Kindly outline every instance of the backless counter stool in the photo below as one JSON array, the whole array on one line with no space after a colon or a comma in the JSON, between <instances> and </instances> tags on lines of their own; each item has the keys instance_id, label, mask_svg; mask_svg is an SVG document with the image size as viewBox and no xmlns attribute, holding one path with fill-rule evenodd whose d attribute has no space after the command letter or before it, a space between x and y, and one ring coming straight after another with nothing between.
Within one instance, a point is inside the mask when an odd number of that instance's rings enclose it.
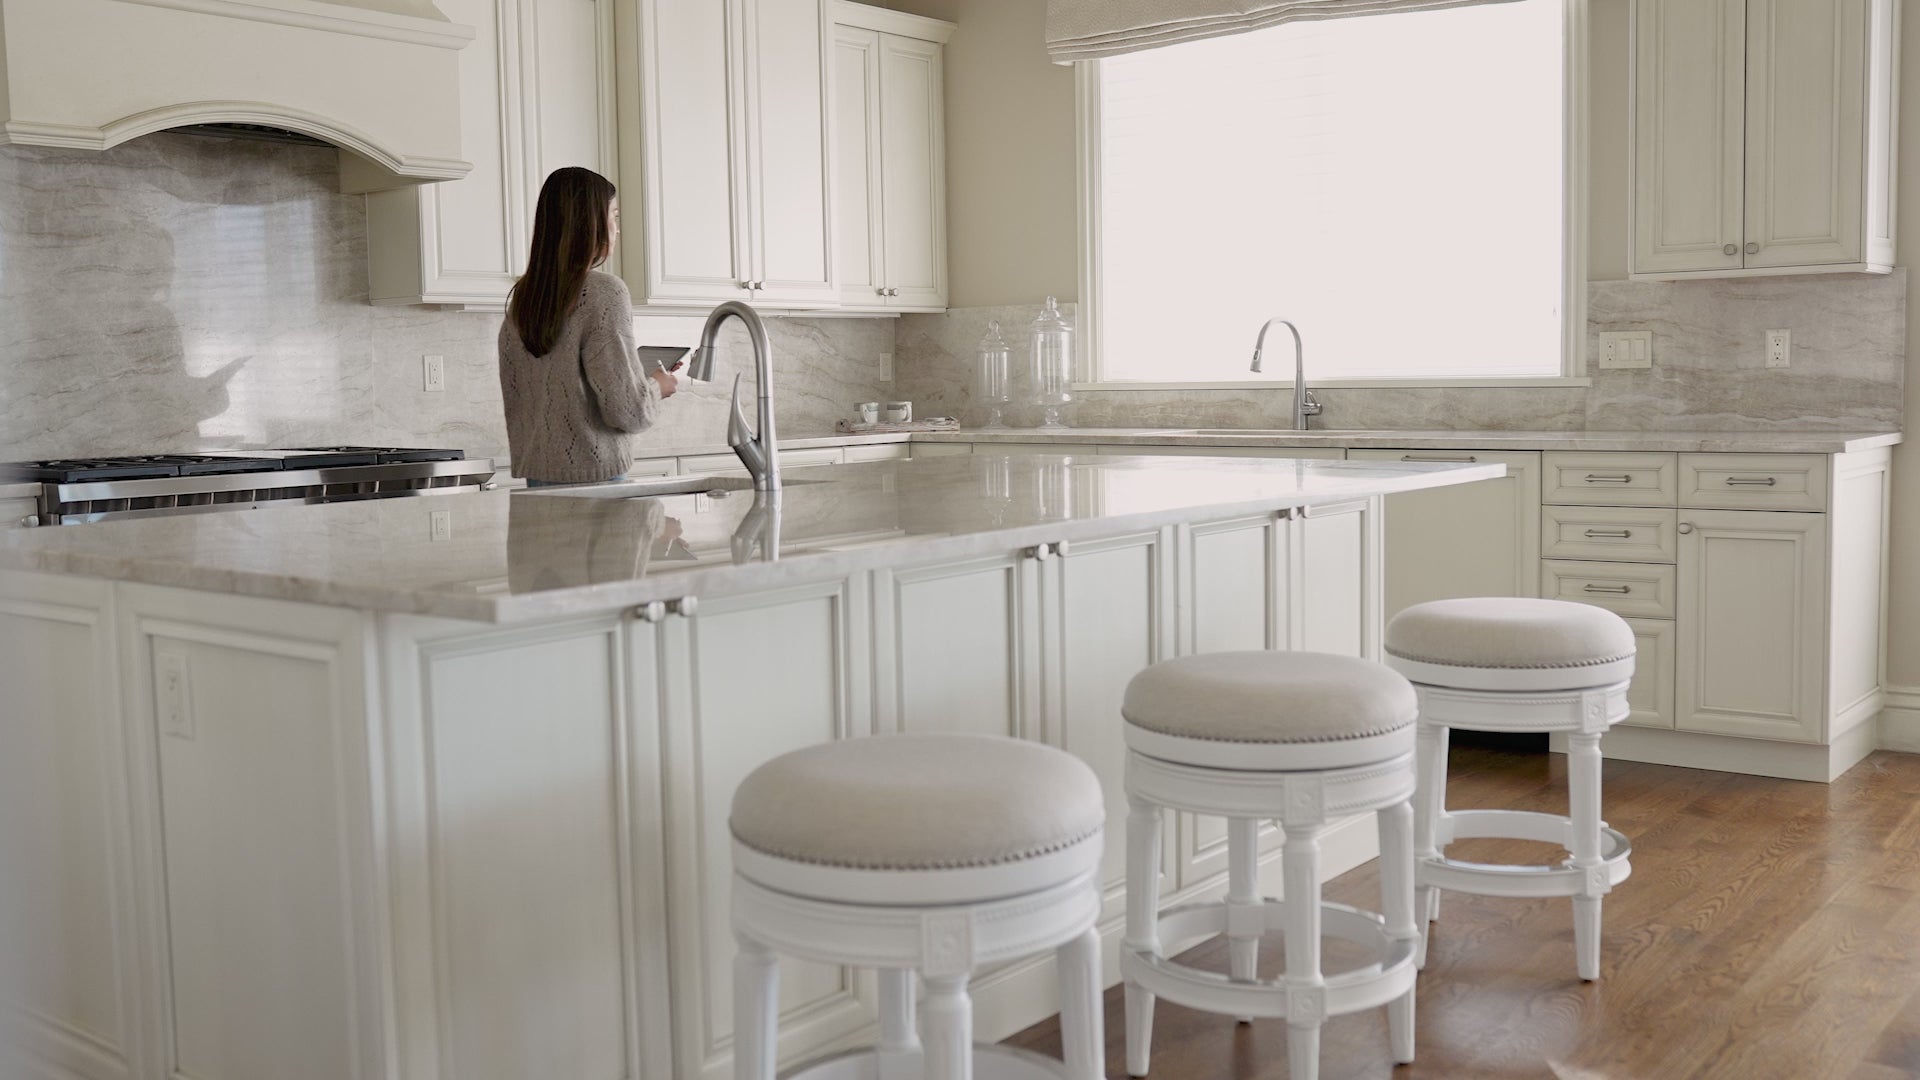
<instances>
[{"instance_id":1,"label":"backless counter stool","mask_svg":"<svg viewBox=\"0 0 1920 1080\"><path fill-rule=\"evenodd\" d=\"M1098 875L1105 810L1099 782L1083 761L1039 743L994 736L914 734L852 738L788 753L759 767L739 785L732 804L735 1056L737 1080L774 1080L777 1054L777 952L829 963L880 969L880 1044L806 1065L787 1075L808 1080L1098 1080L1103 1074ZM976 967L1054 949L1059 962L1064 1063L1013 1049L973 1045L969 976ZM914 1031L914 973L927 987L920 1039Z\"/></svg>"},{"instance_id":2,"label":"backless counter stool","mask_svg":"<svg viewBox=\"0 0 1920 1080\"><path fill-rule=\"evenodd\" d=\"M1416 927L1412 875L1415 693L1407 680L1381 664L1343 656L1292 652L1234 652L1185 657L1153 665L1130 681L1123 703L1127 757L1127 931L1121 962L1125 985L1128 1074L1147 1075L1155 999L1239 1018L1286 1018L1290 1077L1307 1080L1318 1076L1320 1029L1327 1017L1387 1005L1392 1059L1413 1061ZM1225 901L1187 905L1158 914L1161 819L1165 808L1226 817L1229 831L1229 891ZM1378 813L1383 916L1320 900L1319 843L1331 820L1366 811ZM1229 938L1230 977L1182 966L1163 956L1161 942L1223 933ZM1284 900L1262 899L1257 890L1259 823L1277 818L1284 828ZM1321 969L1322 932L1370 946L1378 962L1329 976ZM1274 929L1284 933L1285 971L1277 980L1256 977L1259 936Z\"/></svg>"},{"instance_id":3,"label":"backless counter stool","mask_svg":"<svg viewBox=\"0 0 1920 1080\"><path fill-rule=\"evenodd\" d=\"M1414 683L1420 697L1417 758L1421 786L1415 805L1418 856L1415 871L1422 919L1421 966L1425 966L1427 925L1438 913L1439 889L1508 897L1573 897L1576 967L1583 981L1600 978L1601 899L1630 873L1628 838L1601 821L1601 734L1628 715L1627 688L1635 663L1635 640L1628 623L1610 611L1582 603L1528 598L1469 598L1412 605L1391 619L1385 634L1386 662ZM1569 816L1507 810L1445 810L1448 733L1454 727L1491 732L1568 732ZM1499 838L1559 843L1571 856L1560 864L1532 866L1488 865L1450 860L1444 853L1449 841L1468 838Z\"/></svg>"}]
</instances>

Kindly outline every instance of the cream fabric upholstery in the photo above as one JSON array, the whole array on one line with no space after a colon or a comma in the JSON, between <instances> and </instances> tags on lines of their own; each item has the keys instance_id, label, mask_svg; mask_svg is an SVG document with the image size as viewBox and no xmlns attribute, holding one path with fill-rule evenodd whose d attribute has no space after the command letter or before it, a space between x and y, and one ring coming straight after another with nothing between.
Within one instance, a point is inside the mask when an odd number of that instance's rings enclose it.
<instances>
[{"instance_id":1,"label":"cream fabric upholstery","mask_svg":"<svg viewBox=\"0 0 1920 1080\"><path fill-rule=\"evenodd\" d=\"M1605 685L1631 678L1636 647L1633 631L1621 617L1602 608L1574 602L1528 598L1466 598L1427 602L1404 609L1387 624L1384 649L1395 668L1420 683L1468 688L1535 689ZM1474 669L1492 673L1487 679L1471 674Z\"/></svg>"},{"instance_id":2,"label":"cream fabric upholstery","mask_svg":"<svg viewBox=\"0 0 1920 1080\"><path fill-rule=\"evenodd\" d=\"M730 824L734 838L745 847L784 859L848 868L883 870L936 870L990 865L1044 856L1098 836L1106 814L1101 788L1092 770L1072 754L1043 744L1005 737L955 734L905 734L851 738L777 756L748 775L734 794Z\"/></svg>"},{"instance_id":3,"label":"cream fabric upholstery","mask_svg":"<svg viewBox=\"0 0 1920 1080\"><path fill-rule=\"evenodd\" d=\"M1191 739L1275 745L1355 740L1411 728L1417 712L1416 694L1406 679L1381 664L1350 657L1318 653L1262 651L1202 654L1161 662L1134 676L1125 693L1121 712L1128 723L1155 733Z\"/></svg>"}]
</instances>

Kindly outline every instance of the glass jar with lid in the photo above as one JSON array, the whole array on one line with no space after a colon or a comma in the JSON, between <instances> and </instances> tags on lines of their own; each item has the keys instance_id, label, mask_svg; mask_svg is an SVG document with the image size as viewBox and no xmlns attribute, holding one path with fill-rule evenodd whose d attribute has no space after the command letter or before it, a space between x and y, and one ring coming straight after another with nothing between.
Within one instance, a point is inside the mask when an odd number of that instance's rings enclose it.
<instances>
[{"instance_id":1,"label":"glass jar with lid","mask_svg":"<svg viewBox=\"0 0 1920 1080\"><path fill-rule=\"evenodd\" d=\"M1034 403L1041 408L1043 415L1040 431L1066 431L1061 410L1072 401L1071 388L1073 376L1073 328L1060 312L1056 299L1050 296L1029 330L1030 361L1034 392Z\"/></svg>"},{"instance_id":2,"label":"glass jar with lid","mask_svg":"<svg viewBox=\"0 0 1920 1080\"><path fill-rule=\"evenodd\" d=\"M977 348L976 380L975 393L977 401L986 411L983 430L1004 430L1004 410L1011 400L1011 347L1002 334L998 321L992 321Z\"/></svg>"}]
</instances>

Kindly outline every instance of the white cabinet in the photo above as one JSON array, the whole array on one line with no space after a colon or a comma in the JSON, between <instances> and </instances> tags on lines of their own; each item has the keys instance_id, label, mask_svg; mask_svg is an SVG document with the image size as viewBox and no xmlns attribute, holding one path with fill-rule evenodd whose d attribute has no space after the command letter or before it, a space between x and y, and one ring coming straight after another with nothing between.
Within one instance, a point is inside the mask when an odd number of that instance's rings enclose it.
<instances>
[{"instance_id":1,"label":"white cabinet","mask_svg":"<svg viewBox=\"0 0 1920 1080\"><path fill-rule=\"evenodd\" d=\"M462 144L474 167L464 179L371 193L367 196L370 296L376 304L455 304L497 311L524 269L539 191L548 173L564 166L580 166L612 174L612 5L568 0L440 0L449 18L476 27L476 42L459 54Z\"/></svg>"},{"instance_id":2,"label":"white cabinet","mask_svg":"<svg viewBox=\"0 0 1920 1080\"><path fill-rule=\"evenodd\" d=\"M1498 463L1506 466L1506 476L1470 484L1387 496L1385 500L1385 618L1389 618L1409 606L1431 600L1477 596L1538 596L1536 565L1541 553L1539 452L1399 450L1352 449L1346 455L1353 461Z\"/></svg>"},{"instance_id":3,"label":"white cabinet","mask_svg":"<svg viewBox=\"0 0 1920 1080\"><path fill-rule=\"evenodd\" d=\"M836 258L842 302L849 309L884 311L939 311L947 305L943 76L943 48L953 29L952 24L840 0L833 9L837 23L834 67Z\"/></svg>"},{"instance_id":4,"label":"white cabinet","mask_svg":"<svg viewBox=\"0 0 1920 1080\"><path fill-rule=\"evenodd\" d=\"M1682 511L1676 727L1683 730L1817 742L1824 736L1826 520L1822 515L1784 512L1689 510Z\"/></svg>"},{"instance_id":5,"label":"white cabinet","mask_svg":"<svg viewBox=\"0 0 1920 1080\"><path fill-rule=\"evenodd\" d=\"M826 0L640 0L622 9L620 100L639 107L621 111L622 180L638 213L638 235L631 237L622 267L637 305L700 307L730 299L788 308L837 306L839 299L833 265L831 61L833 30Z\"/></svg>"},{"instance_id":6,"label":"white cabinet","mask_svg":"<svg viewBox=\"0 0 1920 1080\"><path fill-rule=\"evenodd\" d=\"M1898 23L1896 0L1636 0L1634 7L1633 275L1650 278L1760 275L1790 272L1889 271L1894 263L1894 164Z\"/></svg>"}]
</instances>

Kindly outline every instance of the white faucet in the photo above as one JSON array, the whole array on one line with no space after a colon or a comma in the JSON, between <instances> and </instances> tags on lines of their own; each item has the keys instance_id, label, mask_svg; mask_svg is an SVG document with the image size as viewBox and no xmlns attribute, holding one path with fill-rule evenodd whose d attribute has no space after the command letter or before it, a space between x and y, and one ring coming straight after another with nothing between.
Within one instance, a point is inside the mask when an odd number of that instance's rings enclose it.
<instances>
[{"instance_id":1,"label":"white faucet","mask_svg":"<svg viewBox=\"0 0 1920 1080\"><path fill-rule=\"evenodd\" d=\"M1260 329L1251 363L1251 371L1257 373L1262 372L1262 356L1265 338L1269 329L1277 323L1286 326L1292 334L1295 346L1295 366L1293 408L1293 429L1304 431L1309 429L1309 417L1320 414L1322 406L1306 387L1304 379L1303 347L1300 333L1294 322L1276 317L1268 320Z\"/></svg>"}]
</instances>

